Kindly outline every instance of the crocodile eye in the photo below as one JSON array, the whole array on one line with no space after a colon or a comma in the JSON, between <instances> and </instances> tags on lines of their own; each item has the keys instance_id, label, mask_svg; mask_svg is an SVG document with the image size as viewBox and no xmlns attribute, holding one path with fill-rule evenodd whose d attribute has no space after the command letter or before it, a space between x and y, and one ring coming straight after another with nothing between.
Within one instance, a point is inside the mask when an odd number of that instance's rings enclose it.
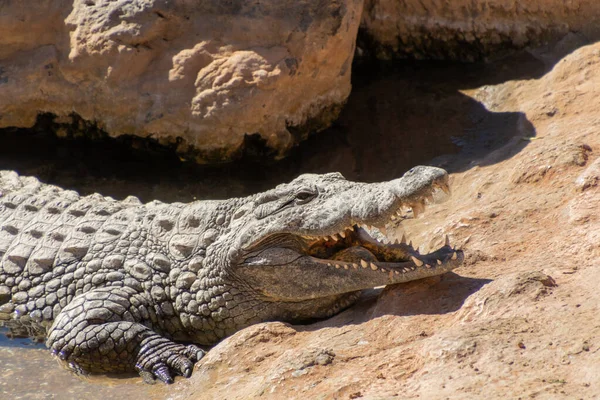
<instances>
[{"instance_id":1,"label":"crocodile eye","mask_svg":"<svg viewBox=\"0 0 600 400\"><path fill-rule=\"evenodd\" d=\"M308 202L314 198L315 194L315 193L307 191L302 191L298 193L295 196L297 204L303 204Z\"/></svg>"}]
</instances>

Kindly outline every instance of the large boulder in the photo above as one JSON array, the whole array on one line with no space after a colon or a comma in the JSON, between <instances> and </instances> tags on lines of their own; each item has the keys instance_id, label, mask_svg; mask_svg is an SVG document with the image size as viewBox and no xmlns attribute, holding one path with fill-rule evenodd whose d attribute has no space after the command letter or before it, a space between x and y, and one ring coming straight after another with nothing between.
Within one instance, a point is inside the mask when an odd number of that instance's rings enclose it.
<instances>
[{"instance_id":1,"label":"large boulder","mask_svg":"<svg viewBox=\"0 0 600 400\"><path fill-rule=\"evenodd\" d=\"M18 0L8 0L0 3L0 127L32 127L40 114L53 115L58 125L84 120L112 136L129 135L151 138L201 162L225 161L234 158L243 148L248 135L278 155L282 155L310 132L325 128L335 118L350 92L351 66L363 0L316 1L304 0L266 0L251 2L211 0L196 1L138 0L47 0L35 2L35 6Z\"/></svg>"},{"instance_id":2,"label":"large boulder","mask_svg":"<svg viewBox=\"0 0 600 400\"><path fill-rule=\"evenodd\" d=\"M364 33L362 43L363 49L381 59L399 58L444 59L471 61L506 53L510 49L520 49L530 46L537 46L560 39L570 33L580 33L584 40L596 40L600 38L600 3L594 0L576 0L572 1L554 0L523 1L513 0L365 0L364 12L361 26Z\"/></svg>"}]
</instances>

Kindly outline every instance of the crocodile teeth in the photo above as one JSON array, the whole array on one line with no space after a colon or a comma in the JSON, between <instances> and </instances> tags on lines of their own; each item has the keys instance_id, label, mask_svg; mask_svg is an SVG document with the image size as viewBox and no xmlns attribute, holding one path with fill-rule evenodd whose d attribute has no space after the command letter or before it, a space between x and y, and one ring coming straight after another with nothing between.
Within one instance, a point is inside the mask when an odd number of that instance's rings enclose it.
<instances>
[{"instance_id":1,"label":"crocodile teeth","mask_svg":"<svg viewBox=\"0 0 600 400\"><path fill-rule=\"evenodd\" d=\"M411 261L412 259L413 263L419 267L423 266L424 263L420 260L417 258L413 256L411 256Z\"/></svg>"},{"instance_id":2,"label":"crocodile teeth","mask_svg":"<svg viewBox=\"0 0 600 400\"><path fill-rule=\"evenodd\" d=\"M340 268L340 265L335 265L335 268L338 269Z\"/></svg>"},{"instance_id":3,"label":"crocodile teeth","mask_svg":"<svg viewBox=\"0 0 600 400\"><path fill-rule=\"evenodd\" d=\"M424 208L422 204L421 203L417 203L413 205L412 206L412 207L414 218L417 218L419 214L421 214L424 210Z\"/></svg>"},{"instance_id":4,"label":"crocodile teeth","mask_svg":"<svg viewBox=\"0 0 600 400\"><path fill-rule=\"evenodd\" d=\"M453 252L451 259L454 260L458 259L457 258L457 253L455 252Z\"/></svg>"},{"instance_id":5,"label":"crocodile teeth","mask_svg":"<svg viewBox=\"0 0 600 400\"><path fill-rule=\"evenodd\" d=\"M446 246L450 246L450 241L448 235L445 235L445 244Z\"/></svg>"},{"instance_id":6,"label":"crocodile teeth","mask_svg":"<svg viewBox=\"0 0 600 400\"><path fill-rule=\"evenodd\" d=\"M438 265L442 265L442 261L440 260L436 260L436 261Z\"/></svg>"},{"instance_id":7,"label":"crocodile teeth","mask_svg":"<svg viewBox=\"0 0 600 400\"><path fill-rule=\"evenodd\" d=\"M327 263L327 266L332 267L332 264L331 263Z\"/></svg>"},{"instance_id":8,"label":"crocodile teeth","mask_svg":"<svg viewBox=\"0 0 600 400\"><path fill-rule=\"evenodd\" d=\"M406 238L405 234L403 234L401 239L401 243L404 244L406 244Z\"/></svg>"},{"instance_id":9,"label":"crocodile teeth","mask_svg":"<svg viewBox=\"0 0 600 400\"><path fill-rule=\"evenodd\" d=\"M346 237L346 233L344 232L340 232L339 235L341 238L345 238Z\"/></svg>"},{"instance_id":10,"label":"crocodile teeth","mask_svg":"<svg viewBox=\"0 0 600 400\"><path fill-rule=\"evenodd\" d=\"M379 229L381 233L385 236L387 236L387 229L384 227L380 227Z\"/></svg>"},{"instance_id":11,"label":"crocodile teeth","mask_svg":"<svg viewBox=\"0 0 600 400\"><path fill-rule=\"evenodd\" d=\"M450 194L450 190L449 186L445 185L441 185L440 187L444 193L449 194Z\"/></svg>"},{"instance_id":12,"label":"crocodile teeth","mask_svg":"<svg viewBox=\"0 0 600 400\"><path fill-rule=\"evenodd\" d=\"M367 268L368 267L368 263L364 260L363 261L361 258L360 263L363 268Z\"/></svg>"},{"instance_id":13,"label":"crocodile teeth","mask_svg":"<svg viewBox=\"0 0 600 400\"><path fill-rule=\"evenodd\" d=\"M392 215L391 218L392 221L394 221L398 218L394 215Z\"/></svg>"},{"instance_id":14,"label":"crocodile teeth","mask_svg":"<svg viewBox=\"0 0 600 400\"><path fill-rule=\"evenodd\" d=\"M352 265L354 269L358 269L358 264L354 263Z\"/></svg>"},{"instance_id":15,"label":"crocodile teeth","mask_svg":"<svg viewBox=\"0 0 600 400\"><path fill-rule=\"evenodd\" d=\"M430 268L432 268L432 266L428 264L425 264L425 267L429 269Z\"/></svg>"},{"instance_id":16,"label":"crocodile teeth","mask_svg":"<svg viewBox=\"0 0 600 400\"><path fill-rule=\"evenodd\" d=\"M378 267L373 263L370 263L370 266L372 270L377 270Z\"/></svg>"},{"instance_id":17,"label":"crocodile teeth","mask_svg":"<svg viewBox=\"0 0 600 400\"><path fill-rule=\"evenodd\" d=\"M348 270L349 268L349 266L347 265L345 265L343 266L345 270Z\"/></svg>"},{"instance_id":18,"label":"crocodile teeth","mask_svg":"<svg viewBox=\"0 0 600 400\"><path fill-rule=\"evenodd\" d=\"M394 243L392 244L397 245L399 244L399 243L398 239L395 239Z\"/></svg>"}]
</instances>

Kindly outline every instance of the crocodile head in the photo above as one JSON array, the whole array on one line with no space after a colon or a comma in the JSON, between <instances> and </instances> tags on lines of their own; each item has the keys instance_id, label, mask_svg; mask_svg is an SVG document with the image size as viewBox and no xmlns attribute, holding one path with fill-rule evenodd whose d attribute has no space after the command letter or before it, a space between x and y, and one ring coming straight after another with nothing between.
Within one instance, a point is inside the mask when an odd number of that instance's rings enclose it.
<instances>
[{"instance_id":1,"label":"crocodile head","mask_svg":"<svg viewBox=\"0 0 600 400\"><path fill-rule=\"evenodd\" d=\"M245 199L234 213L231 220L232 242L228 257L230 271L265 300L280 303L293 303L328 298L335 304L341 295L379 286L404 282L441 274L459 266L463 260L463 252L452 248L448 243L439 249L428 254L421 254L403 240L392 244L382 236L372 232L385 232L385 225L400 218L398 214L411 209L414 217L423 210L437 189L448 192L448 174L441 168L419 166L412 169L399 179L381 183L361 183L348 181L339 173L302 175L290 183L281 185L270 191Z\"/></svg>"}]
</instances>

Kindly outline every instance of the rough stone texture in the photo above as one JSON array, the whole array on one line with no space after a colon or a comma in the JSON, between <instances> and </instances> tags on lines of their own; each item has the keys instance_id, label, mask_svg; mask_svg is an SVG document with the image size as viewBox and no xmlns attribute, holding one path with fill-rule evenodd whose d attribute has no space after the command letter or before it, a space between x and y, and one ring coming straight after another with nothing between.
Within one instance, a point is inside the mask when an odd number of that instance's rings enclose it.
<instances>
[{"instance_id":1,"label":"rough stone texture","mask_svg":"<svg viewBox=\"0 0 600 400\"><path fill-rule=\"evenodd\" d=\"M221 342L198 366L193 378L177 387L173 399L213 398L218 395L229 400L258 397L271 399L288 398L377 399L534 398L539 399L596 398L600 392L599 304L600 219L598 215L600 192L597 182L600 141L597 102L600 87L599 45L583 47L564 59L540 79L510 81L464 91L484 104L492 113L523 112L535 127L535 136L521 136L483 158L470 160L470 168L451 176L453 195L446 203L433 207L421 218L403 222L410 239L426 248L437 244L429 238L449 233L452 241L465 244L466 265L440 278L389 287L368 297L349 310L329 320L306 326L293 326L274 323L255 325ZM330 364L322 365L303 362L321 350L336 355Z\"/></svg>"},{"instance_id":2,"label":"rough stone texture","mask_svg":"<svg viewBox=\"0 0 600 400\"><path fill-rule=\"evenodd\" d=\"M598 102L600 83L599 44L580 49L556 64L553 70L537 78L488 79L477 85L448 76L468 97L483 102L495 125L507 125L518 136L504 147L484 157L461 154L444 157L449 169L455 162L464 167L451 175L453 194L449 202L429 208L420 219L404 222L410 240L426 249L432 236L440 240L449 231L452 242L465 242L466 264L438 282L431 280L393 287L373 294L335 318L309 325L261 324L241 331L211 350L195 372L192 381L182 380L164 390L164 386L146 387L122 380L100 384L78 379L49 361L45 350L0 346L1 370L0 388L10 397L78 399L83 398L103 399L127 392L127 398L218 399L253 398L289 399L328 398L513 399L594 399L600 391L599 310L600 249L599 186L592 184L597 181L600 144ZM522 120L532 122L533 131L509 125L501 116L522 113ZM326 159L328 169L348 169L348 158L337 154ZM384 169L373 154L362 158L367 167ZM110 180L112 185L131 190L131 181ZM372 137L376 143L389 143L389 136ZM453 122L452 131L471 126ZM426 127L432 120L423 114L421 123ZM485 130L485 125L475 125L476 130ZM321 364L316 359L331 360Z\"/></svg>"},{"instance_id":3,"label":"rough stone texture","mask_svg":"<svg viewBox=\"0 0 600 400\"><path fill-rule=\"evenodd\" d=\"M259 134L269 148L281 155L310 132L329 126L350 92L351 65L362 7L360 0L326 2L269 0L258 2L127 0L111 1L39 1L34 8L20 1L4 1L0 6L0 127L31 127L40 112L58 115L56 123L71 124L71 113L95 124L111 136L134 135L156 139L161 143L176 146L178 152L196 158L198 162L230 160L243 147L245 134Z\"/></svg>"},{"instance_id":4,"label":"rough stone texture","mask_svg":"<svg viewBox=\"0 0 600 400\"><path fill-rule=\"evenodd\" d=\"M593 0L580 0L570 1L556 0L534 1L502 0L402 0L366 0L361 26L367 39L362 47L382 59L405 57L424 59L441 59L474 60L505 53L506 50L542 44L562 37L571 32L580 33L587 41L599 38L600 3Z\"/></svg>"}]
</instances>

